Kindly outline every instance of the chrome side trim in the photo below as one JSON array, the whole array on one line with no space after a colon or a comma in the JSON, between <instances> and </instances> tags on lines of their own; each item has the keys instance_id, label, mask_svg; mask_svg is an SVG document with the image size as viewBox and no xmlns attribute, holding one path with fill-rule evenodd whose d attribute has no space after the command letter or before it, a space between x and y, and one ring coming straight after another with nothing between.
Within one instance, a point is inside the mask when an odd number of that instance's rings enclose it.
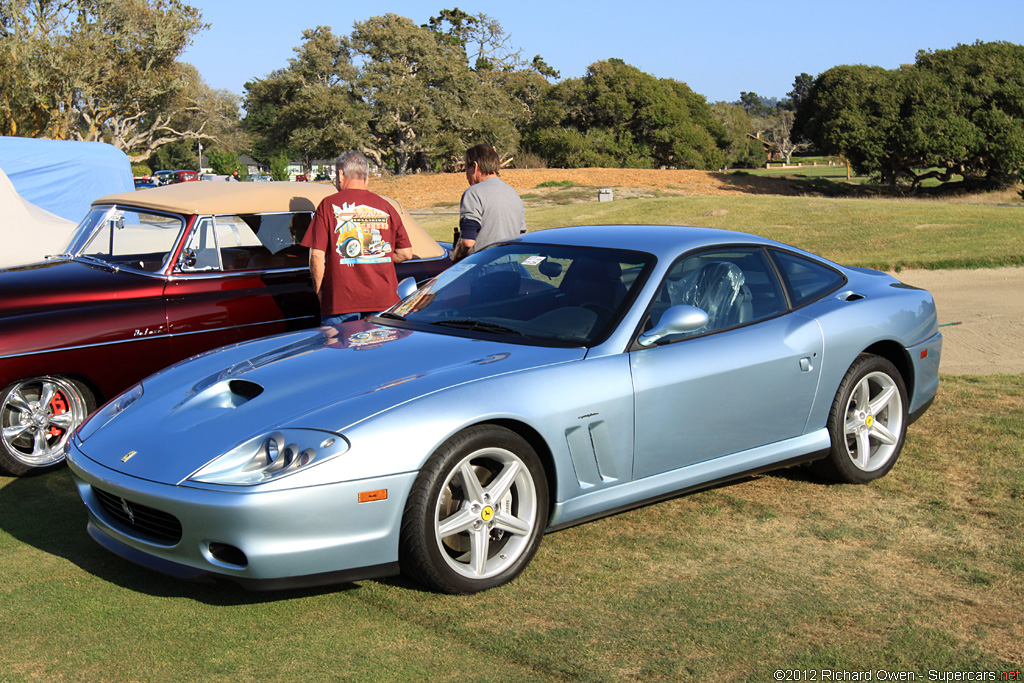
<instances>
[{"instance_id":1,"label":"chrome side trim","mask_svg":"<svg viewBox=\"0 0 1024 683\"><path fill-rule=\"evenodd\" d=\"M280 322L287 323L293 321L309 319L318 322L314 317L294 317L271 321L264 321L228 327L222 327L206 330L202 330L180 333L168 333L157 335L142 336L126 339L100 343L76 345L44 350L37 350L0 356L1 360L44 354L48 354L92 348L125 344L134 342L196 335L235 329L240 329Z\"/></svg>"},{"instance_id":2,"label":"chrome side trim","mask_svg":"<svg viewBox=\"0 0 1024 683\"><path fill-rule=\"evenodd\" d=\"M174 282L181 281L198 280L233 277L234 278L246 276L278 274L305 272L309 271L308 266L295 267L278 269L259 269L228 271L214 271L190 273L182 273L174 272L167 277L168 281Z\"/></svg>"}]
</instances>

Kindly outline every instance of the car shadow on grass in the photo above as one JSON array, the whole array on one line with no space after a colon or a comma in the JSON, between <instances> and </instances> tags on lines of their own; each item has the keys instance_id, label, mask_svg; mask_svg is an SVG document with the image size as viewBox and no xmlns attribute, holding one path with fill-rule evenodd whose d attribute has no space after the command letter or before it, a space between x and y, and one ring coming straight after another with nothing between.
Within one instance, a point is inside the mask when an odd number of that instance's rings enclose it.
<instances>
[{"instance_id":1,"label":"car shadow on grass","mask_svg":"<svg viewBox=\"0 0 1024 683\"><path fill-rule=\"evenodd\" d=\"M45 474L17 479L0 479L0 528L16 540L40 551L66 560L88 574L123 588L157 597L183 597L218 606L233 606L265 603L357 589L359 584L348 583L317 587L260 592L247 590L231 582L215 582L207 583L183 581L132 563L108 551L95 542L87 532L88 514L75 488L67 467Z\"/></svg>"}]
</instances>

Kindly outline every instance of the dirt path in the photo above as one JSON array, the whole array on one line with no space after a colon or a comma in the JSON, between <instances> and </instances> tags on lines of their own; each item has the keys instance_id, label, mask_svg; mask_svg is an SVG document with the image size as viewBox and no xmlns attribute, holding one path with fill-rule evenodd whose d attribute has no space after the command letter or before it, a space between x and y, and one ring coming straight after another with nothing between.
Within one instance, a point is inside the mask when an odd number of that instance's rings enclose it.
<instances>
[{"instance_id":1,"label":"dirt path","mask_svg":"<svg viewBox=\"0 0 1024 683\"><path fill-rule=\"evenodd\" d=\"M940 368L942 374L1024 374L1024 267L970 270L909 270L893 275L905 283L927 289L934 295L944 340Z\"/></svg>"}]
</instances>

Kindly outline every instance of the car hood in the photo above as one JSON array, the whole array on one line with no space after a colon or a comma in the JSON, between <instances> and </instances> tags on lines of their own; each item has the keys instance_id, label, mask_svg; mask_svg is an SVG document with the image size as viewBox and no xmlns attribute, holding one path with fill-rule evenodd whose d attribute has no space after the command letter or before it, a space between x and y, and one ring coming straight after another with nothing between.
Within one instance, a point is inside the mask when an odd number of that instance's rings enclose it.
<instances>
[{"instance_id":1,"label":"car hood","mask_svg":"<svg viewBox=\"0 0 1024 683\"><path fill-rule=\"evenodd\" d=\"M362 321L252 341L201 354L143 380L144 396L78 445L83 454L100 464L126 474L163 483L179 483L214 458L256 436L287 427L323 429L341 433L351 425L400 404L453 386L511 372L583 359L587 349L530 346L391 327ZM131 450L138 454L121 462Z\"/></svg>"},{"instance_id":2,"label":"car hood","mask_svg":"<svg viewBox=\"0 0 1024 683\"><path fill-rule=\"evenodd\" d=\"M0 269L0 317L4 318L64 309L69 307L124 298L136 289L152 287L154 280L130 272L108 270L101 266L66 260L54 260L10 268Z\"/></svg>"}]
</instances>

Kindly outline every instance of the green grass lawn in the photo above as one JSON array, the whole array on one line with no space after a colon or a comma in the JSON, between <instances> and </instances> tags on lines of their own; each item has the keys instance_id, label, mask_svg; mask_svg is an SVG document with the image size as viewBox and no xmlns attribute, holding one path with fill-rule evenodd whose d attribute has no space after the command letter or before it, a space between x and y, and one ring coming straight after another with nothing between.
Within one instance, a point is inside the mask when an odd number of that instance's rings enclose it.
<instances>
[{"instance_id":1,"label":"green grass lawn","mask_svg":"<svg viewBox=\"0 0 1024 683\"><path fill-rule=\"evenodd\" d=\"M527 222L531 231L567 225L652 223L714 227L757 234L814 252L845 265L886 269L909 268L962 268L1024 265L1024 205L991 205L929 200L871 199L835 199L737 194L726 196L666 197L566 204L527 209ZM458 223L457 215L416 216L428 231L439 240L450 240L452 227ZM726 215L713 216L708 214L725 210Z\"/></svg>"},{"instance_id":2,"label":"green grass lawn","mask_svg":"<svg viewBox=\"0 0 1024 683\"><path fill-rule=\"evenodd\" d=\"M100 548L85 534L86 516L65 470L35 478L0 481L0 586L5 633L0 643L0 681L26 681L412 681L770 681L775 669L950 671L1019 669L1024 653L1021 607L1024 599L1024 376L945 378L934 408L911 427L901 460L887 477L869 486L823 485L799 470L787 470L678 498L549 535L528 570L512 584L472 597L433 595L401 580L369 581L323 590L263 594L178 582L127 563Z\"/></svg>"}]
</instances>

